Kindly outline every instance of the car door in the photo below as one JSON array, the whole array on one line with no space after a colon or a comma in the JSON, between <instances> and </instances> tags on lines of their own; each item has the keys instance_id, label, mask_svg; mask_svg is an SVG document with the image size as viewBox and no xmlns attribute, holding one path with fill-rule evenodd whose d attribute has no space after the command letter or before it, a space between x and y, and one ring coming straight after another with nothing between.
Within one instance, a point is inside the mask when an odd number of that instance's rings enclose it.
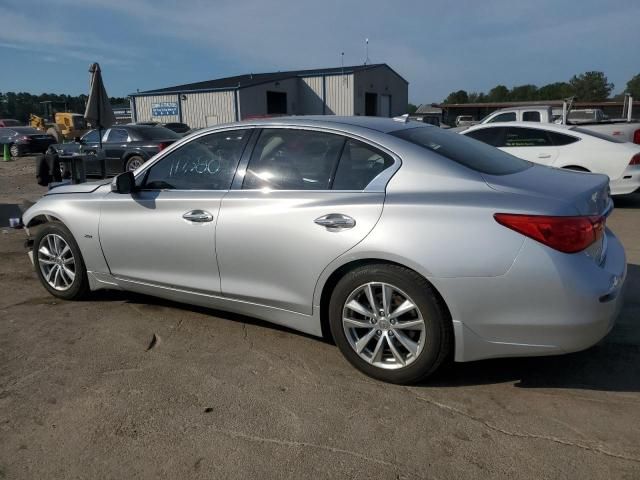
<instances>
[{"instance_id":1,"label":"car door","mask_svg":"<svg viewBox=\"0 0 640 480\"><path fill-rule=\"evenodd\" d=\"M111 273L122 281L129 282L128 286L139 284L213 294L220 292L220 282L215 250L215 231L221 199L228 190L251 129L235 129L201 135L169 152L138 175L136 179L137 190L131 194L108 193L103 201L100 222L100 242Z\"/></svg>"},{"instance_id":2,"label":"car door","mask_svg":"<svg viewBox=\"0 0 640 480\"><path fill-rule=\"evenodd\" d=\"M222 292L226 297L306 314L312 313L312 299L317 280L328 264L357 244L371 231L381 214L384 200L384 185L376 189L367 188L371 179L396 164L389 154L367 144L339 135L318 130L266 128L261 131L251 152L246 153L231 191L223 198L216 233L216 248L220 270Z\"/></svg>"},{"instance_id":3,"label":"car door","mask_svg":"<svg viewBox=\"0 0 640 480\"><path fill-rule=\"evenodd\" d=\"M127 130L123 128L112 127L107 133L103 148L106 160L106 167L108 172L118 173L124 171L124 167L122 157L131 139Z\"/></svg>"},{"instance_id":4,"label":"car door","mask_svg":"<svg viewBox=\"0 0 640 480\"><path fill-rule=\"evenodd\" d=\"M551 141L545 129L518 127L505 127L505 134L503 137L502 144L496 145L504 151L520 158L544 165L552 165L555 161L558 155L558 149Z\"/></svg>"}]
</instances>

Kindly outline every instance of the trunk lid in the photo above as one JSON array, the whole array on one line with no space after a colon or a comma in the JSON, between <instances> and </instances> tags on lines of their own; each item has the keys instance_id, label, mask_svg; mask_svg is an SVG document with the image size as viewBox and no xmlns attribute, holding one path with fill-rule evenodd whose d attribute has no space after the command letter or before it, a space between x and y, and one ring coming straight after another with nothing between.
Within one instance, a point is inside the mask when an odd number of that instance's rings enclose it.
<instances>
[{"instance_id":1,"label":"trunk lid","mask_svg":"<svg viewBox=\"0 0 640 480\"><path fill-rule=\"evenodd\" d=\"M611 207L609 179L606 175L578 172L537 165L514 174L502 175L494 175L482 174L485 181L490 188L502 192L554 200L567 204L575 208L575 215L600 215L607 214Z\"/></svg>"}]
</instances>

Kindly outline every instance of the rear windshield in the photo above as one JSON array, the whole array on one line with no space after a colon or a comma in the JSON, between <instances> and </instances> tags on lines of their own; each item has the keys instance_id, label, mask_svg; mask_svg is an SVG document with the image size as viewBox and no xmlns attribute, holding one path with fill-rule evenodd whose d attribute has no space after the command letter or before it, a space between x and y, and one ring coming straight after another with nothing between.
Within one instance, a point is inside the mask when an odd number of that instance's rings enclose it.
<instances>
[{"instance_id":1,"label":"rear windshield","mask_svg":"<svg viewBox=\"0 0 640 480\"><path fill-rule=\"evenodd\" d=\"M626 143L626 139L621 139L608 135L597 132L592 130L579 127L572 127L571 130L580 133L588 135L607 141L614 143Z\"/></svg>"},{"instance_id":2,"label":"rear windshield","mask_svg":"<svg viewBox=\"0 0 640 480\"><path fill-rule=\"evenodd\" d=\"M17 120L11 119L3 119L5 120L1 120L0 122L4 124L5 127L18 126L22 125L22 123Z\"/></svg>"},{"instance_id":3,"label":"rear windshield","mask_svg":"<svg viewBox=\"0 0 640 480\"><path fill-rule=\"evenodd\" d=\"M484 143L457 133L451 132L435 127L419 127L391 132L390 134L422 147L479 172L492 175L505 175L519 172L531 167L531 163L513 156Z\"/></svg>"},{"instance_id":4,"label":"rear windshield","mask_svg":"<svg viewBox=\"0 0 640 480\"><path fill-rule=\"evenodd\" d=\"M183 138L171 130L164 127L156 126L150 126L146 127L142 126L135 129L135 130L143 140L157 140L174 139Z\"/></svg>"}]
</instances>

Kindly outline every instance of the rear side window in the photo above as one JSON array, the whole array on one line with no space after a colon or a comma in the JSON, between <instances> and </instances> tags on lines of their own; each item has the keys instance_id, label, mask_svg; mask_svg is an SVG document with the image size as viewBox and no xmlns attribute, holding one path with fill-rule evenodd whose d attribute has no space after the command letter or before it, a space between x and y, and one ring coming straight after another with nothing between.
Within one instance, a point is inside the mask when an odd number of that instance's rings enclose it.
<instances>
[{"instance_id":1,"label":"rear side window","mask_svg":"<svg viewBox=\"0 0 640 480\"><path fill-rule=\"evenodd\" d=\"M348 139L344 147L340 160L333 185L333 190L363 190L378 175L394 163L392 158L386 154L364 143L352 139Z\"/></svg>"},{"instance_id":2,"label":"rear side window","mask_svg":"<svg viewBox=\"0 0 640 480\"><path fill-rule=\"evenodd\" d=\"M523 114L523 121L538 122L542 121L541 120L540 112L536 111L525 111Z\"/></svg>"},{"instance_id":3,"label":"rear side window","mask_svg":"<svg viewBox=\"0 0 640 480\"><path fill-rule=\"evenodd\" d=\"M182 138L179 134L167 128L159 126L147 126L143 127L139 127L132 130L143 140L164 140L177 139Z\"/></svg>"},{"instance_id":4,"label":"rear side window","mask_svg":"<svg viewBox=\"0 0 640 480\"><path fill-rule=\"evenodd\" d=\"M531 163L513 156L493 147L460 134L448 131L435 127L426 126L395 131L390 134L436 153L478 172L494 175L502 175L520 172L530 167Z\"/></svg>"},{"instance_id":5,"label":"rear side window","mask_svg":"<svg viewBox=\"0 0 640 480\"><path fill-rule=\"evenodd\" d=\"M506 134L504 143L504 147L543 147L552 145L546 131L537 129L529 128L510 127L506 129Z\"/></svg>"},{"instance_id":6,"label":"rear side window","mask_svg":"<svg viewBox=\"0 0 640 480\"><path fill-rule=\"evenodd\" d=\"M571 136L572 135L567 135L556 132L550 131L546 131L554 146L562 146L571 144L581 140L577 137Z\"/></svg>"},{"instance_id":7,"label":"rear side window","mask_svg":"<svg viewBox=\"0 0 640 480\"><path fill-rule=\"evenodd\" d=\"M332 175L335 171L340 153L344 144L344 138L338 135L321 132L292 129L263 129L251 156L243 183L243 189L256 189L267 188L277 190L326 190L330 189Z\"/></svg>"},{"instance_id":8,"label":"rear side window","mask_svg":"<svg viewBox=\"0 0 640 480\"><path fill-rule=\"evenodd\" d=\"M508 113L503 113L496 116L486 123L506 122L512 121L516 121L516 113L514 112L506 112Z\"/></svg>"},{"instance_id":9,"label":"rear side window","mask_svg":"<svg viewBox=\"0 0 640 480\"><path fill-rule=\"evenodd\" d=\"M122 129L112 129L109 133L107 138L107 142L126 142L128 139L128 134L126 130Z\"/></svg>"}]
</instances>

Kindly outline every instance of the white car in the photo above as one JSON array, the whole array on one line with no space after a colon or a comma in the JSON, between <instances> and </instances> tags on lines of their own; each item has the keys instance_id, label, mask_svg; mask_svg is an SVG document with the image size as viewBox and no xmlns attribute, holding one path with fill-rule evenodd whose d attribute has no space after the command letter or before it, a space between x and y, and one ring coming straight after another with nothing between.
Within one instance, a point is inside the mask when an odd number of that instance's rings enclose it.
<instances>
[{"instance_id":1,"label":"white car","mask_svg":"<svg viewBox=\"0 0 640 480\"><path fill-rule=\"evenodd\" d=\"M555 167L587 172L606 174L610 179L611 195L628 194L640 189L640 146L623 140L579 127L547 124L533 124L529 122L500 122L476 125L460 133L498 148L517 157L536 163Z\"/></svg>"}]
</instances>

